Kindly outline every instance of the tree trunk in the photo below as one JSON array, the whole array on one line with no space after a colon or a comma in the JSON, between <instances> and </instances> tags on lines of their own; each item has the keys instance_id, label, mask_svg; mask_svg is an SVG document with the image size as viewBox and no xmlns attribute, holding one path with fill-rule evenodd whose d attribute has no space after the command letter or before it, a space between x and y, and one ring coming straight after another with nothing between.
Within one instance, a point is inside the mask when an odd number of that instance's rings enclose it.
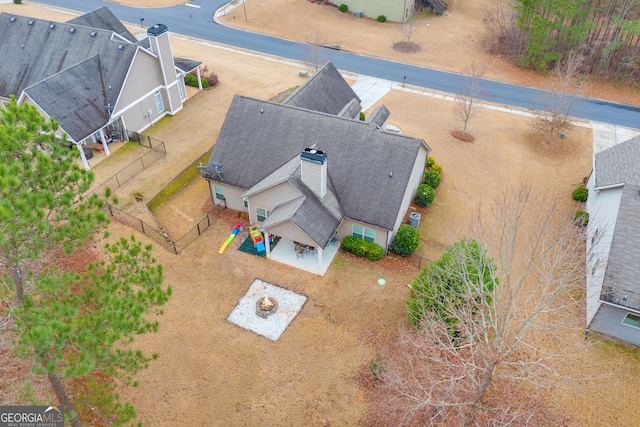
<instances>
[{"instance_id":1,"label":"tree trunk","mask_svg":"<svg viewBox=\"0 0 640 427\"><path fill-rule=\"evenodd\" d=\"M74 427L81 427L81 423L73 409L73 406L70 399L65 390L60 380L56 374L52 373L48 373L47 377L61 405L63 405L65 409L65 412L70 419L69 420L70 424Z\"/></svg>"},{"instance_id":2,"label":"tree trunk","mask_svg":"<svg viewBox=\"0 0 640 427\"><path fill-rule=\"evenodd\" d=\"M11 265L9 269L9 273L12 280L15 288L16 298L19 304L21 305L23 301L24 287L21 271L20 267L15 265Z\"/></svg>"},{"instance_id":3,"label":"tree trunk","mask_svg":"<svg viewBox=\"0 0 640 427\"><path fill-rule=\"evenodd\" d=\"M479 405L482 401L488 390L492 382L495 371L498 364L496 360L492 360L489 364L480 384L477 391L474 401L471 406L471 409L465 421L464 426L468 427L473 425L475 418Z\"/></svg>"}]
</instances>

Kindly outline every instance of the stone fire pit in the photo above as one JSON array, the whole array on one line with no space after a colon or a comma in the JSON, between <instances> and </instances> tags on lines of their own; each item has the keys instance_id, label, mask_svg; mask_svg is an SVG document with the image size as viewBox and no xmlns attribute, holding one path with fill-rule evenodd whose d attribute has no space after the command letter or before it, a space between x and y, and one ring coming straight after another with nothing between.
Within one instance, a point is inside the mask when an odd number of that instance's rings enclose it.
<instances>
[{"instance_id":1,"label":"stone fire pit","mask_svg":"<svg viewBox=\"0 0 640 427\"><path fill-rule=\"evenodd\" d=\"M227 321L272 340L277 341L305 304L307 297L303 295L281 287L256 279L249 288L245 295L240 300L236 306L228 316Z\"/></svg>"}]
</instances>

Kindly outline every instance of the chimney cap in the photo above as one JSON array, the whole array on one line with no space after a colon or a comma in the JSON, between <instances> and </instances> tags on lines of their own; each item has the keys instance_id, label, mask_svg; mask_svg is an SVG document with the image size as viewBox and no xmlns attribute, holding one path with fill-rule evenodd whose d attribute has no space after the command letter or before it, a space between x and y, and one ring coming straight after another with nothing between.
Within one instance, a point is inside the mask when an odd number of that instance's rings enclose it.
<instances>
[{"instance_id":1,"label":"chimney cap","mask_svg":"<svg viewBox=\"0 0 640 427\"><path fill-rule=\"evenodd\" d=\"M156 24L148 29L147 34L149 36L158 36L168 31L167 26L163 24Z\"/></svg>"},{"instance_id":2,"label":"chimney cap","mask_svg":"<svg viewBox=\"0 0 640 427\"><path fill-rule=\"evenodd\" d=\"M320 164L324 164L327 159L327 153L321 150L310 148L305 148L301 155L301 159L311 162Z\"/></svg>"}]
</instances>

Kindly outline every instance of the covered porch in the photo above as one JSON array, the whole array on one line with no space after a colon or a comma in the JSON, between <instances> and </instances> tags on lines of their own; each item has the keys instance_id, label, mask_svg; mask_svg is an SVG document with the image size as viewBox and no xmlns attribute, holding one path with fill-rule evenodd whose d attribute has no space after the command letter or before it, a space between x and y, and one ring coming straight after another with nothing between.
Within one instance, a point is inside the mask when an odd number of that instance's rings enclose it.
<instances>
[{"instance_id":1,"label":"covered porch","mask_svg":"<svg viewBox=\"0 0 640 427\"><path fill-rule=\"evenodd\" d=\"M80 152L80 160L85 169L90 170L93 165L103 159L109 156L115 144L120 141L125 142L129 139L122 119L118 118L94 132L78 143L74 143Z\"/></svg>"},{"instance_id":2,"label":"covered porch","mask_svg":"<svg viewBox=\"0 0 640 427\"><path fill-rule=\"evenodd\" d=\"M324 275L329 267L340 247L340 242L334 238L325 249L319 248L304 250L300 251L300 246L296 245L293 241L285 238L280 238L279 242L266 256L272 260L319 275Z\"/></svg>"}]
</instances>

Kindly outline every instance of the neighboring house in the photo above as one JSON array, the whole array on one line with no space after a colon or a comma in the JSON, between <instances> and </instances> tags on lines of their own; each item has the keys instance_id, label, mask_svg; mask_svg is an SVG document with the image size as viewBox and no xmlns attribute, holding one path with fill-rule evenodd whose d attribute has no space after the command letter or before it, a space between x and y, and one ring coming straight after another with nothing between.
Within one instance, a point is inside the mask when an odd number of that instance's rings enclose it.
<instances>
[{"instance_id":1,"label":"neighboring house","mask_svg":"<svg viewBox=\"0 0 640 427\"><path fill-rule=\"evenodd\" d=\"M103 142L105 153L109 154L106 142L109 133L116 132L121 139L127 139L127 131L141 131L166 115L178 112L187 98L183 76L195 69L199 73L200 62L173 58L167 27L161 24L148 28L146 39L138 41L107 8L104 7L64 23L0 13L0 103L15 95L19 103L28 103L36 106L42 115L55 118L60 124L60 134L65 133L69 142L76 144L80 150L85 168L89 167L81 144Z\"/></svg>"},{"instance_id":2,"label":"neighboring house","mask_svg":"<svg viewBox=\"0 0 640 427\"><path fill-rule=\"evenodd\" d=\"M386 252L407 211L424 172L426 157L431 150L423 140L384 130L389 111L382 105L375 109L364 122L359 120L360 100L332 64L328 63L281 104L236 95L230 106L203 176L209 181L212 199L216 203L223 202L227 208L248 212L251 224L260 224L261 231L315 248L316 264L312 271L322 275L331 260L323 259L323 251L345 236L351 235L379 244Z\"/></svg>"},{"instance_id":3,"label":"neighboring house","mask_svg":"<svg viewBox=\"0 0 640 427\"><path fill-rule=\"evenodd\" d=\"M398 22L404 23L411 18L416 7L428 7L434 12L440 15L444 15L446 9L448 9L448 2L444 0L336 0L330 1L337 6L344 4L348 5L348 10L360 18L362 16L373 19L377 19L380 15L385 16L387 21Z\"/></svg>"},{"instance_id":4,"label":"neighboring house","mask_svg":"<svg viewBox=\"0 0 640 427\"><path fill-rule=\"evenodd\" d=\"M587 184L589 191L587 207L590 216L587 231L587 328L616 338L640 346L640 243L640 169L640 137L636 137L595 154L594 159L593 170Z\"/></svg>"},{"instance_id":5,"label":"neighboring house","mask_svg":"<svg viewBox=\"0 0 640 427\"><path fill-rule=\"evenodd\" d=\"M331 2L337 6L344 4L348 5L348 10L356 15L374 19L381 15L385 16L386 20L394 22L404 22L411 17L414 10L415 0L331 0Z\"/></svg>"}]
</instances>

